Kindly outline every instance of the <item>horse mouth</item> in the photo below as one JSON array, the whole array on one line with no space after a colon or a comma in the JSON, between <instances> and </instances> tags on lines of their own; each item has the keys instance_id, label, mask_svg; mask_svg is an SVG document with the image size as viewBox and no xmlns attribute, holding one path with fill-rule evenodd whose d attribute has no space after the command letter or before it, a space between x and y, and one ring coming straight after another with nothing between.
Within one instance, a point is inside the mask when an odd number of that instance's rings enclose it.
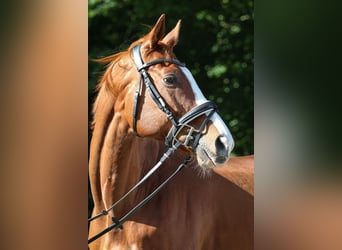
<instances>
[{"instance_id":1,"label":"horse mouth","mask_svg":"<svg viewBox=\"0 0 342 250\"><path fill-rule=\"evenodd\" d=\"M213 168L221 166L228 160L228 154L217 154L212 151L209 147L207 147L205 143L200 143L196 149L196 157L200 167L207 170L213 169Z\"/></svg>"}]
</instances>

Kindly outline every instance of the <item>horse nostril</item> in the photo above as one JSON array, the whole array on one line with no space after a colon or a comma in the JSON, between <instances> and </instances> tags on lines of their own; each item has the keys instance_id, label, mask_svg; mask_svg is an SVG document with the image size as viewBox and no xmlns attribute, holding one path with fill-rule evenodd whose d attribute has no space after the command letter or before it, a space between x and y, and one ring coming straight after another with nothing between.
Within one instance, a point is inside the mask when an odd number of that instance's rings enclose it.
<instances>
[{"instance_id":1,"label":"horse nostril","mask_svg":"<svg viewBox=\"0 0 342 250\"><path fill-rule=\"evenodd\" d=\"M216 139L215 143L216 149L216 157L215 162L219 164L223 164L228 158L229 152L229 145L228 138L225 136L220 136Z\"/></svg>"},{"instance_id":2,"label":"horse nostril","mask_svg":"<svg viewBox=\"0 0 342 250\"><path fill-rule=\"evenodd\" d=\"M226 136L220 136L216 139L215 144L217 151L218 155L224 155L224 156L228 155L229 150L229 146L228 139Z\"/></svg>"}]
</instances>

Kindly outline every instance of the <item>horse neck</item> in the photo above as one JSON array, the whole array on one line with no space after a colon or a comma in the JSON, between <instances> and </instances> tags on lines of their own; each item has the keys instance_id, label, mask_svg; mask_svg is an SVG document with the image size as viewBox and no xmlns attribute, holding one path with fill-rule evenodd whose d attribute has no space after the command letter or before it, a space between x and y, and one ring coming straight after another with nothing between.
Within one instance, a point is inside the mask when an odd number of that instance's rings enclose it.
<instances>
[{"instance_id":1,"label":"horse neck","mask_svg":"<svg viewBox=\"0 0 342 250\"><path fill-rule=\"evenodd\" d=\"M165 151L165 147L162 142L152 139L136 137L133 133L121 112L115 112L116 107L122 105L116 100L108 98L103 98L98 100L96 106L95 123L90 151L90 164L89 171L92 193L95 205L100 209L107 209L141 179L144 174L157 163L160 158ZM128 206L149 192L151 187L147 186L143 188L139 188L139 192L127 197L118 210L123 206ZM152 182L157 180L155 179L159 177L152 177ZM103 97L105 93L98 94Z\"/></svg>"}]
</instances>

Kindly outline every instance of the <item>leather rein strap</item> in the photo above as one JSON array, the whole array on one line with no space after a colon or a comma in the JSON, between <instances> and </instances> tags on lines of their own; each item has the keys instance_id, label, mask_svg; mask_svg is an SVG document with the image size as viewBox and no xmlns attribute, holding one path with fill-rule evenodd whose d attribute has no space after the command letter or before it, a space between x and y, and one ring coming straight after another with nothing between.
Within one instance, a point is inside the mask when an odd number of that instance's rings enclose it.
<instances>
[{"instance_id":1,"label":"leather rein strap","mask_svg":"<svg viewBox=\"0 0 342 250\"><path fill-rule=\"evenodd\" d=\"M191 156L188 155L185 159L182 164L180 164L176 170L163 182L151 193L133 208L125 215L119 220L112 216L112 220L114 223L98 233L88 240L88 244L89 244L113 229L118 228L123 229L123 223L133 214L155 196L170 180L186 166L191 159ZM178 147L173 148L175 149L170 149L164 154L162 158L144 177L121 198L116 202L108 209L103 211L92 218L88 219L88 223L98 218L108 214L109 211L111 210L134 190L139 186L155 171L159 168L162 164Z\"/></svg>"}]
</instances>

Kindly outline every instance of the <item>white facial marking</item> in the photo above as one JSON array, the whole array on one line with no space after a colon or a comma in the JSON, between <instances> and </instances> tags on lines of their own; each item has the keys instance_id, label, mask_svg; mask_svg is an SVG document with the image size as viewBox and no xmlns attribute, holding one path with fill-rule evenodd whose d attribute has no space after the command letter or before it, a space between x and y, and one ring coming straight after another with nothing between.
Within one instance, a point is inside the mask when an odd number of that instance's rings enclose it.
<instances>
[{"instance_id":1,"label":"white facial marking","mask_svg":"<svg viewBox=\"0 0 342 250\"><path fill-rule=\"evenodd\" d=\"M219 116L216 111L211 117L210 119L218 131L221 136L225 136L228 140L229 151L229 155L234 146L234 141L232 136L228 128L220 116ZM194 94L196 104L199 105L203 103L208 101L204 96L197 83L189 70L185 67L180 67L183 72L187 78L190 84Z\"/></svg>"},{"instance_id":2,"label":"white facial marking","mask_svg":"<svg viewBox=\"0 0 342 250\"><path fill-rule=\"evenodd\" d=\"M219 115L218 115L216 111L212 116L210 120L211 120L218 131L219 131L220 135L225 136L227 139L229 150L228 154L230 154L232 150L234 147L234 140L228 128L225 123Z\"/></svg>"},{"instance_id":3,"label":"white facial marking","mask_svg":"<svg viewBox=\"0 0 342 250\"><path fill-rule=\"evenodd\" d=\"M204 96L202 92L199 88L198 85L193 77L191 72L185 67L180 67L183 72L187 78L190 83L192 89L195 96L195 101L197 105L199 105L203 103L208 101Z\"/></svg>"}]
</instances>

